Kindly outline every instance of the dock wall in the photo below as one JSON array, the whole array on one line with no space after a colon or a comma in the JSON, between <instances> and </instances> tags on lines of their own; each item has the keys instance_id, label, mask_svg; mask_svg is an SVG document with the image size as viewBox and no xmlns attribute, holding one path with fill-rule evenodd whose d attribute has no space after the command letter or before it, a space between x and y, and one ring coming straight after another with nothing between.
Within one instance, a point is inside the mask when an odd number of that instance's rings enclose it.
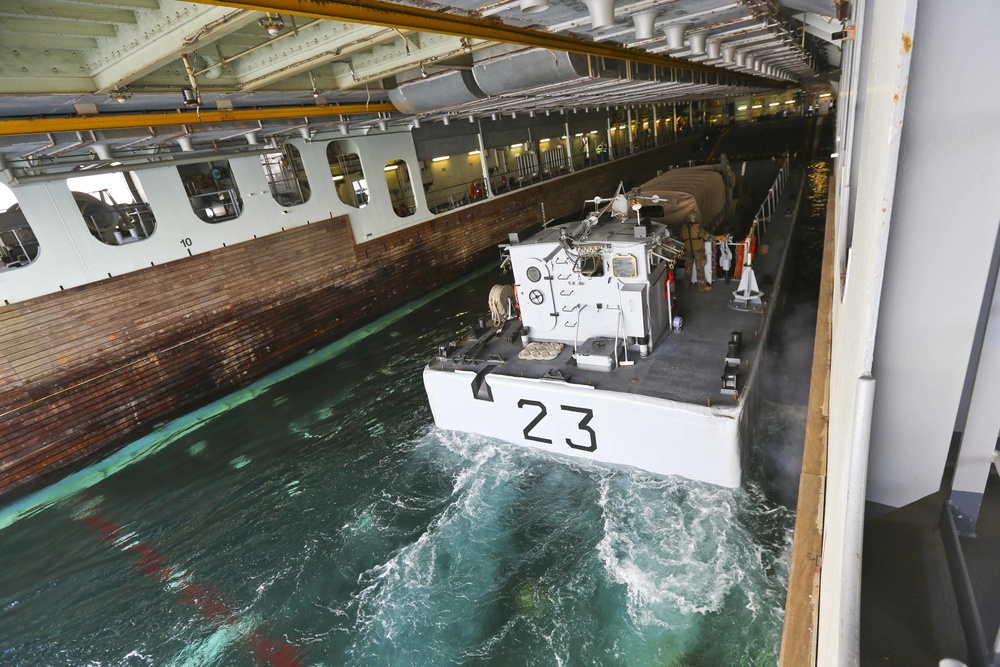
<instances>
[{"instance_id":1,"label":"dock wall","mask_svg":"<svg viewBox=\"0 0 1000 667\"><path fill-rule=\"evenodd\" d=\"M647 151L467 206L372 241L355 243L348 216L339 216L179 260L20 302L0 308L0 502L47 483L149 431L163 421L187 412L429 291L455 279L496 254L496 244L542 220L542 207L549 220L578 212L584 199L612 193L619 180L634 186L687 156L691 140Z\"/></svg>"}]
</instances>

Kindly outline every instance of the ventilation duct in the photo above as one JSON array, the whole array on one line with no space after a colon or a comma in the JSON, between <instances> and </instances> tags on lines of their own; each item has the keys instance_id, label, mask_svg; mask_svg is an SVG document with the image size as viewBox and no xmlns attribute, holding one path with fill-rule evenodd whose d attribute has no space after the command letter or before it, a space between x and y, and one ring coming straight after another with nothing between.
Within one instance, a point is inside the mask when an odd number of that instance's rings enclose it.
<instances>
[{"instance_id":1,"label":"ventilation duct","mask_svg":"<svg viewBox=\"0 0 1000 667\"><path fill-rule=\"evenodd\" d=\"M668 44L668 48L671 50L682 49L684 46L684 36L686 25L684 24L674 24L667 27L664 31Z\"/></svg>"},{"instance_id":2,"label":"ventilation duct","mask_svg":"<svg viewBox=\"0 0 1000 667\"><path fill-rule=\"evenodd\" d=\"M636 13L632 16L634 23L636 40L648 40L653 38L655 22L660 13L655 10L650 10Z\"/></svg>"},{"instance_id":3,"label":"ventilation duct","mask_svg":"<svg viewBox=\"0 0 1000 667\"><path fill-rule=\"evenodd\" d=\"M706 39L708 35L704 32L697 32L689 35L688 38L691 54L701 54L705 52Z\"/></svg>"},{"instance_id":4,"label":"ventilation duct","mask_svg":"<svg viewBox=\"0 0 1000 667\"><path fill-rule=\"evenodd\" d=\"M492 96L516 92L527 89L567 82L588 76L587 57L563 52L555 52L543 49L529 49L509 53L479 62L473 68L472 72L477 88L482 94Z\"/></svg>"},{"instance_id":5,"label":"ventilation duct","mask_svg":"<svg viewBox=\"0 0 1000 667\"><path fill-rule=\"evenodd\" d=\"M401 84L397 87L388 91L389 99L398 110L407 114L415 114L462 104L483 98L487 95L479 88L471 72L467 70L449 70L426 78L416 79Z\"/></svg>"},{"instance_id":6,"label":"ventilation duct","mask_svg":"<svg viewBox=\"0 0 1000 667\"><path fill-rule=\"evenodd\" d=\"M615 12L615 4L614 0L584 0L590 15L591 25L593 29L597 29L609 27L614 25L615 21L614 10Z\"/></svg>"},{"instance_id":7,"label":"ventilation duct","mask_svg":"<svg viewBox=\"0 0 1000 667\"><path fill-rule=\"evenodd\" d=\"M520 0L520 9L522 13L528 14L541 12L549 8L549 0Z\"/></svg>"}]
</instances>

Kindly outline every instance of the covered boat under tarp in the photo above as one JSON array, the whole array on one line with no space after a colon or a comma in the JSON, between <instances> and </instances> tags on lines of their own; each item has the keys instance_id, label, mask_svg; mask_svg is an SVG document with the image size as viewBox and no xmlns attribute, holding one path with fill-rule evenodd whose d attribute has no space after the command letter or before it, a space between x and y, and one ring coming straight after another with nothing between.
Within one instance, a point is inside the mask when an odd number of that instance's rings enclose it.
<instances>
[{"instance_id":1,"label":"covered boat under tarp","mask_svg":"<svg viewBox=\"0 0 1000 667\"><path fill-rule=\"evenodd\" d=\"M662 200L645 211L652 218L665 224L676 234L690 212L696 212L703 227L711 233L718 233L734 216L734 202L731 193L736 177L726 164L671 170L663 173L641 186L640 191L643 197L657 196ZM657 206L662 208L662 213L654 211Z\"/></svg>"}]
</instances>

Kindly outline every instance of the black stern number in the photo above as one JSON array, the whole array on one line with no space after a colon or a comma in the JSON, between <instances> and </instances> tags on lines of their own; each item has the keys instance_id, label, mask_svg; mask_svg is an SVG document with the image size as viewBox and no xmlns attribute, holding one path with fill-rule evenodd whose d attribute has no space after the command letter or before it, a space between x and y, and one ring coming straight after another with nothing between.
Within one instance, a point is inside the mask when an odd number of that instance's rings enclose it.
<instances>
[{"instance_id":1,"label":"black stern number","mask_svg":"<svg viewBox=\"0 0 1000 667\"><path fill-rule=\"evenodd\" d=\"M594 416L592 409L561 405L561 411L575 413L582 415L576 427L589 438L589 444L578 444L569 437L565 438L566 443L570 448L591 452L595 451L597 447L596 433L589 425ZM538 401L527 399L520 399L517 404L518 408L533 407L539 411L523 430L524 439L531 441L552 444L552 440L531 434L532 430L548 415L545 405Z\"/></svg>"}]
</instances>

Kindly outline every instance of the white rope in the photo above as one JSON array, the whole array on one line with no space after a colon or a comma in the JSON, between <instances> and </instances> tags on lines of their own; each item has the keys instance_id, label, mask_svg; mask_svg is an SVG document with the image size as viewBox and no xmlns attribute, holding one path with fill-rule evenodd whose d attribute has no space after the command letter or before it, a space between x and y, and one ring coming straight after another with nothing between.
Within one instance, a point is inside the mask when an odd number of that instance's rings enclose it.
<instances>
[{"instance_id":1,"label":"white rope","mask_svg":"<svg viewBox=\"0 0 1000 667\"><path fill-rule=\"evenodd\" d=\"M513 285L494 285L491 289L489 295L489 306L492 318L492 322L495 327L499 328L507 321L508 315L508 307L513 301L515 295Z\"/></svg>"}]
</instances>

